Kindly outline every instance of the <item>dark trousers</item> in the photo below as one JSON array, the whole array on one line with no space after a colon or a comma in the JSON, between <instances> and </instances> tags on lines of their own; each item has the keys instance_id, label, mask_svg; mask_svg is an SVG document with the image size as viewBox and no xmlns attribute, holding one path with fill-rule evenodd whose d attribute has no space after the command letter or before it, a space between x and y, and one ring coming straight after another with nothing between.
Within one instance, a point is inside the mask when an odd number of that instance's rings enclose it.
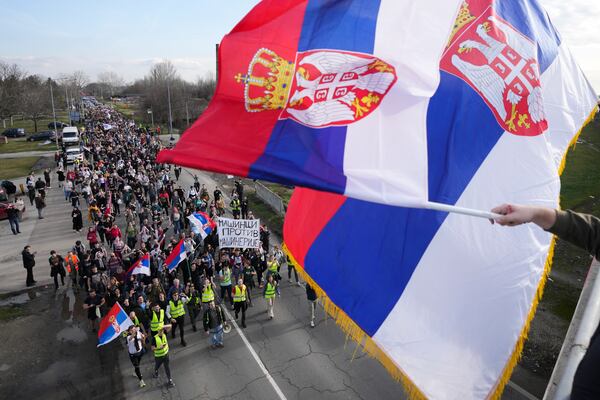
<instances>
[{"instance_id":1,"label":"dark trousers","mask_svg":"<svg viewBox=\"0 0 600 400\"><path fill-rule=\"evenodd\" d=\"M294 266L290 264L288 264L288 280L291 280L292 269L293 270L295 277L296 282L298 282L299 281L298 276L298 274Z\"/></svg>"},{"instance_id":2,"label":"dark trousers","mask_svg":"<svg viewBox=\"0 0 600 400\"><path fill-rule=\"evenodd\" d=\"M135 354L129 354L129 357L131 362L134 367L136 375L140 381L141 379L142 381L142 375L139 367L143 353L141 350L140 352L139 352Z\"/></svg>"},{"instance_id":3,"label":"dark trousers","mask_svg":"<svg viewBox=\"0 0 600 400\"><path fill-rule=\"evenodd\" d=\"M590 344L585 354L576 371L573 382L572 392L570 398L572 400L591 400L600 398L600 383L598 379L598 371L600 371L600 325L590 340Z\"/></svg>"},{"instance_id":4,"label":"dark trousers","mask_svg":"<svg viewBox=\"0 0 600 400\"><path fill-rule=\"evenodd\" d=\"M247 305L245 301L241 302L235 302L234 304L235 316L236 320L241 310L242 318L241 322L243 327L247 326L246 325L245 322Z\"/></svg>"},{"instance_id":5,"label":"dark trousers","mask_svg":"<svg viewBox=\"0 0 600 400\"><path fill-rule=\"evenodd\" d=\"M59 285L58 284L58 276L60 276L61 282L63 287L65 284L64 279L64 275L62 274L56 273L53 277L54 280L55 290L58 289Z\"/></svg>"},{"instance_id":6,"label":"dark trousers","mask_svg":"<svg viewBox=\"0 0 600 400\"><path fill-rule=\"evenodd\" d=\"M25 269L27 270L26 282L26 285L29 286L33 285L34 283L33 270L32 272L33 267L29 267Z\"/></svg>"},{"instance_id":7,"label":"dark trousers","mask_svg":"<svg viewBox=\"0 0 600 400\"><path fill-rule=\"evenodd\" d=\"M176 318L175 319L175 323L171 330L172 338L175 338L176 334L175 332L175 328L179 327L180 338L182 342L184 339L184 326L185 314L181 316Z\"/></svg>"},{"instance_id":8,"label":"dark trousers","mask_svg":"<svg viewBox=\"0 0 600 400\"><path fill-rule=\"evenodd\" d=\"M155 357L155 374L156 376L161 365L164 365L165 372L168 379L171 380L171 374L169 364L169 358L168 354L162 357Z\"/></svg>"},{"instance_id":9,"label":"dark trousers","mask_svg":"<svg viewBox=\"0 0 600 400\"><path fill-rule=\"evenodd\" d=\"M15 234L20 233L20 230L18 218L9 218L9 222L11 229L14 235Z\"/></svg>"},{"instance_id":10,"label":"dark trousers","mask_svg":"<svg viewBox=\"0 0 600 400\"><path fill-rule=\"evenodd\" d=\"M190 306L188 307L190 319L193 330L195 331L197 330L196 326L196 322L197 318L200 314L200 312L197 308L193 306Z\"/></svg>"},{"instance_id":11,"label":"dark trousers","mask_svg":"<svg viewBox=\"0 0 600 400\"><path fill-rule=\"evenodd\" d=\"M225 301L225 295L227 295L230 304L233 304L233 302L231 290L232 286L230 285L226 286L220 286L220 297L222 301Z\"/></svg>"}]
</instances>

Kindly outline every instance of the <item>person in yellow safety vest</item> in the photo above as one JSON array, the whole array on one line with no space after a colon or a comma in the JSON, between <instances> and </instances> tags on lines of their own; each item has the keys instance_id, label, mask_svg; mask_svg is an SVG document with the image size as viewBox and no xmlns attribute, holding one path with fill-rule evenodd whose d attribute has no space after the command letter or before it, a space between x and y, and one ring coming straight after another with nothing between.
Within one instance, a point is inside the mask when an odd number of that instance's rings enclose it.
<instances>
[{"instance_id":1,"label":"person in yellow safety vest","mask_svg":"<svg viewBox=\"0 0 600 400\"><path fill-rule=\"evenodd\" d=\"M233 301L231 292L232 286L232 280L231 282L232 275L230 267L226 265L219 271L220 289L221 287L220 294L220 298L224 303L226 294L229 299L229 301L233 309Z\"/></svg>"},{"instance_id":2,"label":"person in yellow safety vest","mask_svg":"<svg viewBox=\"0 0 600 400\"><path fill-rule=\"evenodd\" d=\"M77 291L77 277L79 266L79 258L72 252L70 250L65 258L65 264L67 271L71 277L72 283L72 288Z\"/></svg>"},{"instance_id":3,"label":"person in yellow safety vest","mask_svg":"<svg viewBox=\"0 0 600 400\"><path fill-rule=\"evenodd\" d=\"M184 339L184 328L185 314L186 314L184 306L188 301L188 299L186 295L182 293L181 296L176 290L172 295L172 299L168 302L166 313L168 318L174 326L172 330L171 329L172 338L175 338L175 327L176 325L179 329L181 345L185 347L186 343Z\"/></svg>"},{"instance_id":4,"label":"person in yellow safety vest","mask_svg":"<svg viewBox=\"0 0 600 400\"><path fill-rule=\"evenodd\" d=\"M212 283L209 279L205 279L203 289L202 287L201 303L202 301L203 310L206 310L208 308L210 301L214 301L215 297Z\"/></svg>"},{"instance_id":5,"label":"person in yellow safety vest","mask_svg":"<svg viewBox=\"0 0 600 400\"><path fill-rule=\"evenodd\" d=\"M191 323L193 331L196 332L197 330L196 324L196 320L200 312L201 297L200 293L193 283L189 282L186 287L185 292L189 300L187 304Z\"/></svg>"},{"instance_id":6,"label":"person in yellow safety vest","mask_svg":"<svg viewBox=\"0 0 600 400\"><path fill-rule=\"evenodd\" d=\"M268 256L267 267L267 278L272 275L274 277L274 281L278 284L279 280L280 282L281 277L279 273L280 264L279 263L275 258L273 254L272 254ZM280 296L280 292L277 284L276 290L276 294Z\"/></svg>"},{"instance_id":7,"label":"person in yellow safety vest","mask_svg":"<svg viewBox=\"0 0 600 400\"><path fill-rule=\"evenodd\" d=\"M171 328L171 325L161 325L156 334L152 336L151 348L154 353L155 359L155 365L153 377L158 379L158 371L161 365L164 365L165 372L168 380L168 386L173 388L174 384L171 378L169 363L169 349L166 332Z\"/></svg>"},{"instance_id":8,"label":"person in yellow safety vest","mask_svg":"<svg viewBox=\"0 0 600 400\"><path fill-rule=\"evenodd\" d=\"M266 284L264 288L264 293L263 291L264 296L267 301L267 311L269 315L269 319L274 319L274 311L273 313L275 295L276 293L277 283L274 279L273 275L268 275Z\"/></svg>"},{"instance_id":9,"label":"person in yellow safety vest","mask_svg":"<svg viewBox=\"0 0 600 400\"><path fill-rule=\"evenodd\" d=\"M242 328L246 328L245 317L246 319L247 299L247 289L243 282L243 278L239 278L237 284L233 290L233 298L235 314L236 321L238 318L240 310L242 314Z\"/></svg>"},{"instance_id":10,"label":"person in yellow safety vest","mask_svg":"<svg viewBox=\"0 0 600 400\"><path fill-rule=\"evenodd\" d=\"M238 194L234 194L232 200L231 199L230 205L234 219L239 219L241 210L241 203L237 195Z\"/></svg>"},{"instance_id":11,"label":"person in yellow safety vest","mask_svg":"<svg viewBox=\"0 0 600 400\"><path fill-rule=\"evenodd\" d=\"M165 315L165 311L162 309L158 303L154 303L150 312L150 328L152 336L154 336L164 324Z\"/></svg>"}]
</instances>

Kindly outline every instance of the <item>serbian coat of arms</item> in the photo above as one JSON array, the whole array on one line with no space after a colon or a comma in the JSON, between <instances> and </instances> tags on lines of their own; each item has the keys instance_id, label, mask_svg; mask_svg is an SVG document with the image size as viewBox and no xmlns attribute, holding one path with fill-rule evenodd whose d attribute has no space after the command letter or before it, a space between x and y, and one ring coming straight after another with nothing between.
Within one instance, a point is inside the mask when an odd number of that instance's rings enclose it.
<instances>
[{"instance_id":1,"label":"serbian coat of arms","mask_svg":"<svg viewBox=\"0 0 600 400\"><path fill-rule=\"evenodd\" d=\"M376 109L397 80L395 67L372 55L334 50L314 50L297 53L295 62L285 60L271 50L264 48L258 51L250 62L247 75L239 73L235 76L236 82L244 84L244 96L246 111L251 112L279 110L281 119L292 119L301 124L314 128L347 125L366 117Z\"/></svg>"},{"instance_id":2,"label":"serbian coat of arms","mask_svg":"<svg viewBox=\"0 0 600 400\"><path fill-rule=\"evenodd\" d=\"M509 23L497 15L489 3L479 0L471 0L463 3L456 21L455 28L441 62L441 69L458 77L468 83L485 101L504 130L513 134L523 136L536 136L547 131L548 125L544 111L536 44ZM472 15L469 6L471 2L474 7L489 4L479 15Z\"/></svg>"}]
</instances>

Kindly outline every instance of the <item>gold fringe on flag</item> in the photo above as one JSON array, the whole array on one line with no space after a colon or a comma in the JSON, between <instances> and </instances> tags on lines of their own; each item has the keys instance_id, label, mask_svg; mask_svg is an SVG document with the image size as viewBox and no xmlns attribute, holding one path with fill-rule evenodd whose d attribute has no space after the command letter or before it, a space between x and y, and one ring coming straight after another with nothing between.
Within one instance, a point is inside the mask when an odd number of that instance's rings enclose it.
<instances>
[{"instance_id":1,"label":"gold fringe on flag","mask_svg":"<svg viewBox=\"0 0 600 400\"><path fill-rule=\"evenodd\" d=\"M389 356L375 343L371 337L367 334L342 310L333 302L316 282L308 275L284 243L283 249L293 263L301 267L295 269L298 273L315 291L325 310L335 321L346 334L346 338L350 337L362 348L365 353L379 361L395 380L400 382L409 398L415 400L423 400L427 398L424 394ZM520 359L525 342L527 338L531 323L543 294L546 282L551 270L556 240L554 236L551 241L543 273L529 312L514 349L506 364L504 369L494 389L487 398L491 400L499 400L506 385L509 381L513 370ZM562 175L565 168L568 150L574 147L582 131L594 118L598 110L596 107L573 138L567 149L559 166L558 175Z\"/></svg>"}]
</instances>

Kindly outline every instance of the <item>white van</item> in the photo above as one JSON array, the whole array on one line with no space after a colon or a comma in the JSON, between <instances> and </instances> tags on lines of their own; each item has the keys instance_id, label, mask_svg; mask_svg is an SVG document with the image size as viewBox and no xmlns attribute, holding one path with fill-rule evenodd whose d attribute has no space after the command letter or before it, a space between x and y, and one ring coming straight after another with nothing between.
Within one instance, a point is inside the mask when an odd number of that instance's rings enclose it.
<instances>
[{"instance_id":1,"label":"white van","mask_svg":"<svg viewBox=\"0 0 600 400\"><path fill-rule=\"evenodd\" d=\"M78 129L79 128L70 126L68 127L63 128L62 133L62 140L63 144L67 146L72 145L78 145L80 141L80 138Z\"/></svg>"},{"instance_id":2,"label":"white van","mask_svg":"<svg viewBox=\"0 0 600 400\"><path fill-rule=\"evenodd\" d=\"M81 148L77 147L67 147L66 152L67 164L75 164L82 163L84 159L84 152L79 149Z\"/></svg>"}]
</instances>

